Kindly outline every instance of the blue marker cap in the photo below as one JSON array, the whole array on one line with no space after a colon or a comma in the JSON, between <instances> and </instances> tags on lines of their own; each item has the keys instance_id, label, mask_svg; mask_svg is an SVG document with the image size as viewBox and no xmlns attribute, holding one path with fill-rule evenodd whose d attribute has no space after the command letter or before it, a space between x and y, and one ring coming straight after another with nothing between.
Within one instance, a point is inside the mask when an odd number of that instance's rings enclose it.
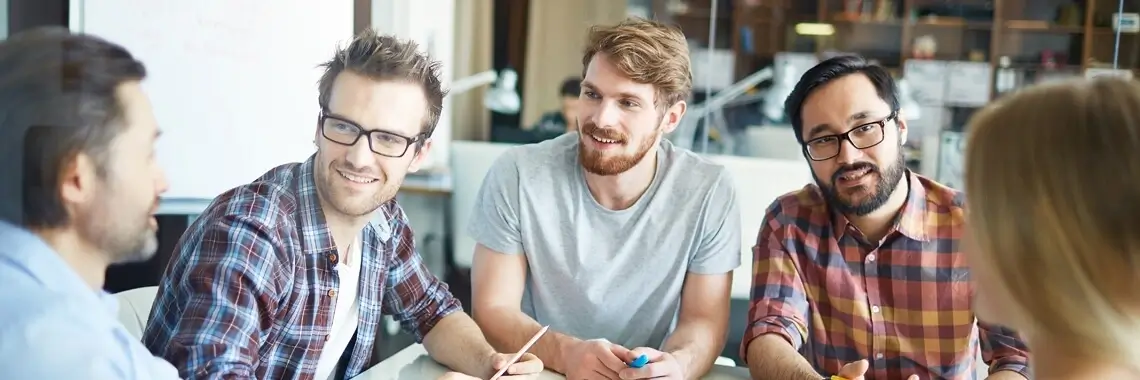
<instances>
[{"instance_id":1,"label":"blue marker cap","mask_svg":"<svg viewBox=\"0 0 1140 380\"><path fill-rule=\"evenodd\" d=\"M640 368L646 365L649 361L647 355L643 354L639 356L632 362L628 365L633 368Z\"/></svg>"}]
</instances>

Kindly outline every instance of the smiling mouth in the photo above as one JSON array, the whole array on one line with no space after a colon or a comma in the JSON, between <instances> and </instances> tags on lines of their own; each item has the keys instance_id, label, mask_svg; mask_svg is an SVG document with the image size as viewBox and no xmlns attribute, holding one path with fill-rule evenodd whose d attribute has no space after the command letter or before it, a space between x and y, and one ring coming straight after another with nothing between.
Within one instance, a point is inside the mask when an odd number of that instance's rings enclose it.
<instances>
[{"instance_id":1,"label":"smiling mouth","mask_svg":"<svg viewBox=\"0 0 1140 380\"><path fill-rule=\"evenodd\" d=\"M605 144L616 144L622 142L619 140L602 138L598 136L590 134L590 138L597 142Z\"/></svg>"},{"instance_id":2,"label":"smiling mouth","mask_svg":"<svg viewBox=\"0 0 1140 380\"><path fill-rule=\"evenodd\" d=\"M857 180L862 178L871 172L871 168L862 168L864 169L850 171L845 173L839 177L841 180L850 181Z\"/></svg>"},{"instance_id":3,"label":"smiling mouth","mask_svg":"<svg viewBox=\"0 0 1140 380\"><path fill-rule=\"evenodd\" d=\"M346 179L352 182L362 184L370 184L379 180L372 178L364 177L352 174L339 170L336 171L341 177Z\"/></svg>"}]
</instances>

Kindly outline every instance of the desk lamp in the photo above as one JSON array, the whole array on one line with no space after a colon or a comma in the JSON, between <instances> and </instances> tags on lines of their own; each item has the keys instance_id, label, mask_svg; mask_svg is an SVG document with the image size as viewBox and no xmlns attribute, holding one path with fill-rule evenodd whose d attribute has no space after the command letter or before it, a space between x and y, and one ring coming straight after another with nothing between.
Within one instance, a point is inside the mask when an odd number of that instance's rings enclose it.
<instances>
[{"instance_id":1,"label":"desk lamp","mask_svg":"<svg viewBox=\"0 0 1140 380\"><path fill-rule=\"evenodd\" d=\"M765 93L762 111L765 118L771 121L783 121L786 117L784 106L785 100L792 92L799 79L796 73L791 69L791 65L785 62L778 77Z\"/></svg>"},{"instance_id":2,"label":"desk lamp","mask_svg":"<svg viewBox=\"0 0 1140 380\"><path fill-rule=\"evenodd\" d=\"M484 106L494 112L509 114L515 114L519 112L521 101L516 89L518 80L516 71L510 69L504 69L501 73L493 70L486 71L453 81L449 90L449 95L457 95L488 84L494 84L484 96Z\"/></svg>"},{"instance_id":3,"label":"desk lamp","mask_svg":"<svg viewBox=\"0 0 1140 380\"><path fill-rule=\"evenodd\" d=\"M918 103L915 99L911 90L905 78L902 78L897 81L898 94L900 103L900 108L904 115L907 121L920 119L922 117L921 113L921 109Z\"/></svg>"},{"instance_id":4,"label":"desk lamp","mask_svg":"<svg viewBox=\"0 0 1140 380\"><path fill-rule=\"evenodd\" d=\"M675 145L687 149L692 149L694 143L695 133L700 121L707 115L717 112L734 99L744 94L758 84L773 77L773 70L769 67L756 72L735 83L723 90L710 97L703 103L691 106L686 113L688 115L681 120L676 130L671 136Z\"/></svg>"}]
</instances>

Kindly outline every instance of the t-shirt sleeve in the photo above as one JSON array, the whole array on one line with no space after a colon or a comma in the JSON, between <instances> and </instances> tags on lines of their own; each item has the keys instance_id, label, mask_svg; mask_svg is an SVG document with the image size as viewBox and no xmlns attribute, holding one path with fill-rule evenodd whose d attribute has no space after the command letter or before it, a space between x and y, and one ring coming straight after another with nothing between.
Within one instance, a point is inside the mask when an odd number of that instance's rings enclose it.
<instances>
[{"instance_id":1,"label":"t-shirt sleeve","mask_svg":"<svg viewBox=\"0 0 1140 380\"><path fill-rule=\"evenodd\" d=\"M492 165L485 177L475 200L471 218L468 222L468 232L476 242L500 253L511 254L523 253L519 223L519 190L520 178L516 155L519 150L513 149L502 154Z\"/></svg>"},{"instance_id":2,"label":"t-shirt sleeve","mask_svg":"<svg viewBox=\"0 0 1140 380\"><path fill-rule=\"evenodd\" d=\"M699 247L692 260L689 267L689 272L703 274L718 274L730 272L740 266L742 254L741 219L737 201L735 185L730 175L723 168L714 183L714 187L708 193L704 202L706 210L702 225L699 227L700 241Z\"/></svg>"}]
</instances>

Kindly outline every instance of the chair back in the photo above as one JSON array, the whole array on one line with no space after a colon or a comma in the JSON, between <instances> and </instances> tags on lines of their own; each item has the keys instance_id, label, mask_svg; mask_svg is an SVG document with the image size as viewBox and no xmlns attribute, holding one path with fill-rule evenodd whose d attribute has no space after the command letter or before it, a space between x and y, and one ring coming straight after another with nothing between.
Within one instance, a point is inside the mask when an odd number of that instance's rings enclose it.
<instances>
[{"instance_id":1,"label":"chair back","mask_svg":"<svg viewBox=\"0 0 1140 380\"><path fill-rule=\"evenodd\" d=\"M137 339L141 340L143 332L145 329L154 300L157 294L157 286L150 286L123 291L115 294L119 304L119 319L122 325Z\"/></svg>"}]
</instances>

